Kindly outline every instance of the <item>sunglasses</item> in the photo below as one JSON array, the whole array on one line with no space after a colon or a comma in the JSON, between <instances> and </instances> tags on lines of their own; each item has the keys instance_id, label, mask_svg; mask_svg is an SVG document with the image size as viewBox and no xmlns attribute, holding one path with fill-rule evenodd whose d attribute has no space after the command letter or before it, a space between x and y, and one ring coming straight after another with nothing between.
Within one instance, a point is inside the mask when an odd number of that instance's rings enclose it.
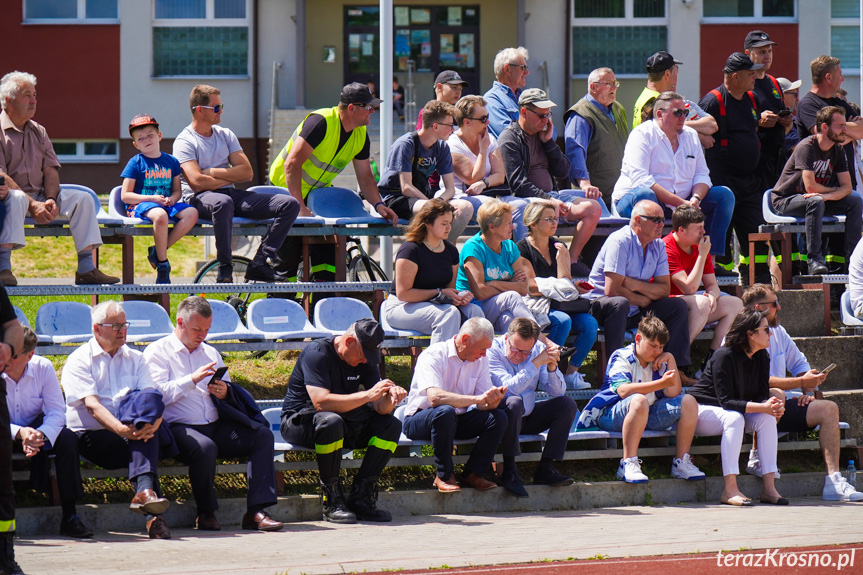
<instances>
[{"instance_id":1,"label":"sunglasses","mask_svg":"<svg viewBox=\"0 0 863 575\"><path fill-rule=\"evenodd\" d=\"M453 124L439 122L435 124L439 126L445 126L447 127L451 130L449 131L453 131L457 128L457 124L453 123Z\"/></svg>"},{"instance_id":2,"label":"sunglasses","mask_svg":"<svg viewBox=\"0 0 863 575\"><path fill-rule=\"evenodd\" d=\"M662 217L656 216L652 216L640 215L639 217L645 220L651 221L655 224L659 225L664 224L664 218Z\"/></svg>"},{"instance_id":3,"label":"sunglasses","mask_svg":"<svg viewBox=\"0 0 863 575\"><path fill-rule=\"evenodd\" d=\"M467 119L477 121L478 121L484 124L489 122L489 115L485 115L477 118L469 117L465 118Z\"/></svg>"},{"instance_id":4,"label":"sunglasses","mask_svg":"<svg viewBox=\"0 0 863 575\"><path fill-rule=\"evenodd\" d=\"M543 120L547 119L551 117L551 113L541 114L529 108L524 108L533 113L537 116L542 120Z\"/></svg>"},{"instance_id":5,"label":"sunglasses","mask_svg":"<svg viewBox=\"0 0 863 575\"><path fill-rule=\"evenodd\" d=\"M677 118L685 117L687 115L687 111L684 109L676 109L672 111L668 110Z\"/></svg>"},{"instance_id":6,"label":"sunglasses","mask_svg":"<svg viewBox=\"0 0 863 575\"><path fill-rule=\"evenodd\" d=\"M514 64L512 63L508 65L512 67L521 68L524 72L528 71L528 65L524 64Z\"/></svg>"},{"instance_id":7,"label":"sunglasses","mask_svg":"<svg viewBox=\"0 0 863 575\"><path fill-rule=\"evenodd\" d=\"M213 113L217 114L221 113L224 109L224 104L218 104L220 105L212 106L208 106L200 105L196 107L201 108L209 109L213 111Z\"/></svg>"}]
</instances>

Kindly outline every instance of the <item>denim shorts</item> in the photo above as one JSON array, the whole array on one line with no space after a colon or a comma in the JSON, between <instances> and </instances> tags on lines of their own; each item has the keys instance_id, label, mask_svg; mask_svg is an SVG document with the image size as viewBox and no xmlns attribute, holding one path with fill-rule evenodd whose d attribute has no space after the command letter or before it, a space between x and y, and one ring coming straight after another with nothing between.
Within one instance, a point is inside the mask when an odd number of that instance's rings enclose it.
<instances>
[{"instance_id":1,"label":"denim shorts","mask_svg":"<svg viewBox=\"0 0 863 575\"><path fill-rule=\"evenodd\" d=\"M158 208L166 211L172 220L177 220L179 213L185 209L191 207L190 205L180 202L177 203L170 207L165 207L153 202L143 202L134 206L134 212L128 217L135 217L149 220L149 218L145 215L149 210Z\"/></svg>"},{"instance_id":2,"label":"denim shorts","mask_svg":"<svg viewBox=\"0 0 863 575\"><path fill-rule=\"evenodd\" d=\"M672 428L680 418L682 409L682 402L684 395L680 394L675 398L660 398L650 406L646 429L656 431L664 431ZM629 410L629 404L633 395L630 396L605 409L598 419L597 424L601 430L622 432L624 420Z\"/></svg>"}]
</instances>

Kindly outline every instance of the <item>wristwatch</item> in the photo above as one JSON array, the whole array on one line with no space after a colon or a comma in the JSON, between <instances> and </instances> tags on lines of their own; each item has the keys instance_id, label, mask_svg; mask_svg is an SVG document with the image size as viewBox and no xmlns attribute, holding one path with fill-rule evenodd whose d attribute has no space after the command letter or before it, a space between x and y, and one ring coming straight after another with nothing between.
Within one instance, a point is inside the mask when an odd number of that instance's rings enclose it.
<instances>
[{"instance_id":1,"label":"wristwatch","mask_svg":"<svg viewBox=\"0 0 863 575\"><path fill-rule=\"evenodd\" d=\"M487 189L491 186L486 178L482 178L481 180L484 184L485 185L485 189Z\"/></svg>"}]
</instances>

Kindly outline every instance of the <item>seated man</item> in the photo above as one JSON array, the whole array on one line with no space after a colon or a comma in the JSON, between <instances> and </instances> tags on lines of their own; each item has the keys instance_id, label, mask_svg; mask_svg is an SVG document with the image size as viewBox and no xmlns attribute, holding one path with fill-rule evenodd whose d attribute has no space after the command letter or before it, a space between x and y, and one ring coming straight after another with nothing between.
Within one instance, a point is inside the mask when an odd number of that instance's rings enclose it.
<instances>
[{"instance_id":1,"label":"seated man","mask_svg":"<svg viewBox=\"0 0 863 575\"><path fill-rule=\"evenodd\" d=\"M767 284L753 284L743 294L743 304L766 312L771 335L768 350L770 358L769 387L785 392L785 412L777 424L778 432L797 432L810 431L819 426L819 440L827 470L822 493L823 500L846 501L863 501L863 493L858 492L844 477L839 466L840 448L839 413L838 405L834 401L816 399L808 393L824 382L826 375L810 367L809 363L780 323L778 313L781 309L776 292ZM747 469L749 473L761 476L760 461L756 450L752 451Z\"/></svg>"},{"instance_id":2,"label":"seated man","mask_svg":"<svg viewBox=\"0 0 863 575\"><path fill-rule=\"evenodd\" d=\"M719 289L709 252L712 244L711 239L705 232L705 216L702 211L689 204L683 204L675 209L672 215L672 232L663 238L665 244L671 278L671 295L681 297L688 306L690 345L708 323L717 322L705 364L715 350L720 347L729 328L743 306L739 298L722 293ZM703 285L703 291L698 290Z\"/></svg>"},{"instance_id":3,"label":"seated man","mask_svg":"<svg viewBox=\"0 0 863 575\"><path fill-rule=\"evenodd\" d=\"M454 243L464 230L473 214L473 205L465 199L453 199L455 192L451 153L446 142L453 132L456 125L453 119L455 111L451 104L434 99L425 105L422 111L423 124L419 131L404 134L393 143L386 169L381 175L378 189L385 205L396 213L399 218L410 220L427 201L435 197L435 191L429 184L429 178L436 170L440 175L445 190L438 197L450 203L455 209L451 230L447 239Z\"/></svg>"},{"instance_id":4,"label":"seated man","mask_svg":"<svg viewBox=\"0 0 863 575\"><path fill-rule=\"evenodd\" d=\"M218 89L205 84L193 87L189 101L193 121L174 139L173 154L180 163L182 174L183 201L196 208L201 219L212 220L219 264L217 283L229 283L233 281L232 251L231 246L233 216L255 219L273 218L245 275L245 280L271 282L275 281L275 273L267 259L275 261L279 250L300 211L299 201L287 194L266 194L239 190L235 185L252 180L253 169L236 136L231 130L219 126L224 106Z\"/></svg>"},{"instance_id":5,"label":"seated man","mask_svg":"<svg viewBox=\"0 0 863 575\"><path fill-rule=\"evenodd\" d=\"M543 90L533 88L523 91L519 99L519 118L507 127L499 137L498 142L503 161L507 185L514 196L526 198L539 198L553 201L560 217L570 222L578 222L569 251L572 263L572 276L584 277L587 272L587 265L578 262L581 252L594 230L601 215L601 207L596 199L588 199L573 191L557 191L556 178L569 178L569 161L554 140L550 109L556 106L547 96ZM520 241L519 233L526 235L527 229L517 228L513 240Z\"/></svg>"},{"instance_id":6,"label":"seated man","mask_svg":"<svg viewBox=\"0 0 863 575\"><path fill-rule=\"evenodd\" d=\"M634 343L613 353L609 361L601 391L588 402L578 421L578 429L587 429L596 426L606 431L623 432L623 455L617 471L618 479L631 483L646 483L649 479L642 473L637 451L644 430L662 431L671 429L676 423L676 452L671 471L672 477L690 480L702 480L706 477L693 463L689 453L696 427L698 414L698 403L692 396L683 394L673 355L662 352L670 334L663 322L648 313L640 322Z\"/></svg>"},{"instance_id":7,"label":"seated man","mask_svg":"<svg viewBox=\"0 0 863 575\"><path fill-rule=\"evenodd\" d=\"M644 199L656 202L663 206L664 217L669 218L676 207L690 204L706 213L705 229L711 240L712 256L725 255L726 236L735 204L734 194L724 186L712 186L702 147L694 129L684 125L687 110L682 96L674 92L663 92L656 100L654 107L655 120L641 124L632 131L626 145L620 177L615 185L612 200L621 216L629 217L635 204Z\"/></svg>"},{"instance_id":8,"label":"seated man","mask_svg":"<svg viewBox=\"0 0 863 575\"><path fill-rule=\"evenodd\" d=\"M626 330L637 326L643 313L650 311L667 325L670 335L667 347L679 367L690 366L688 317L686 303L679 298L671 298L668 259L664 243L660 239L664 221L662 208L650 200L641 200L633 210L629 225L612 233L601 248L590 275L590 282L595 288L587 295L592 301L590 312L604 328L606 347L609 352L623 347Z\"/></svg>"},{"instance_id":9,"label":"seated man","mask_svg":"<svg viewBox=\"0 0 863 575\"><path fill-rule=\"evenodd\" d=\"M272 519L264 509L277 503L273 454L273 438L269 424L254 405L254 401L246 391L232 383L226 374L216 381L213 377L216 369L225 366L221 356L213 347L203 342L212 324L212 309L205 298L190 295L177 306L177 325L173 333L147 346L144 353L153 381L162 393L165 406L164 421L168 425L180 451L179 458L189 463L189 477L197 509L196 526L199 530L217 531L221 528L214 512L219 508L214 487L216 459L248 458L247 512L242 519L242 529L278 532L284 525Z\"/></svg>"},{"instance_id":10,"label":"seated man","mask_svg":"<svg viewBox=\"0 0 863 575\"><path fill-rule=\"evenodd\" d=\"M442 493L461 491L461 487L470 487L480 491L488 490L498 486L484 478L488 470L498 446L507 429L508 420L505 411L498 407L506 392L506 387L497 387L492 383L486 351L493 345L494 333L491 323L483 318L471 318L464 323L454 339L439 342L428 347L419 356L413 376L404 419L405 435L412 439L432 441L437 472L433 484ZM477 438L459 483L455 480L452 455L454 439Z\"/></svg>"},{"instance_id":11,"label":"seated man","mask_svg":"<svg viewBox=\"0 0 863 575\"><path fill-rule=\"evenodd\" d=\"M162 515L169 507L169 501L161 497L158 479L159 441L157 434L161 421L161 416L153 422L140 425L121 422L120 406L128 395L155 387L142 353L125 346L128 324L121 304L115 301L106 301L94 307L91 314L94 337L70 354L62 372L61 384L66 396L66 424L78 437L80 454L95 464L108 469L117 469L129 466L129 479L137 490L129 509L147 516L147 528L150 539L168 539L172 536ZM157 407L162 407L160 399Z\"/></svg>"},{"instance_id":12,"label":"seated man","mask_svg":"<svg viewBox=\"0 0 863 575\"><path fill-rule=\"evenodd\" d=\"M805 216L808 271L810 275L820 275L828 273L822 248L822 223L824 215L845 215L844 256L849 259L863 232L863 200L858 196L852 194L852 183L845 152L841 145L845 138L845 111L840 107L828 106L821 109L816 115L815 134L800 141L786 163L781 175L772 192L771 199L774 208L778 214L798 217Z\"/></svg>"},{"instance_id":13,"label":"seated man","mask_svg":"<svg viewBox=\"0 0 863 575\"><path fill-rule=\"evenodd\" d=\"M863 238L857 244L848 263L849 271L848 289L852 311L857 318L863 319Z\"/></svg>"},{"instance_id":14,"label":"seated man","mask_svg":"<svg viewBox=\"0 0 863 575\"><path fill-rule=\"evenodd\" d=\"M105 274L95 267L92 251L102 245L102 241L93 200L90 194L81 190L60 189L59 178L60 165L46 130L32 119L36 111L36 76L16 71L5 75L0 81L0 103L3 109L0 120L0 173L5 175L5 183L0 185L0 197L5 205L5 216L0 233L0 280L7 286L17 286L17 280L11 270L11 250L23 248L25 244L24 220L28 212L38 224L47 224L60 217L67 218L77 253L78 264L75 276L75 284L111 284L119 282L120 278Z\"/></svg>"},{"instance_id":15,"label":"seated man","mask_svg":"<svg viewBox=\"0 0 863 575\"><path fill-rule=\"evenodd\" d=\"M84 495L80 471L80 463L77 436L66 427L64 398L52 363L43 357L33 355L38 340L34 331L28 327L24 327L24 344L7 364L3 374L15 451L24 453L30 460L31 471L30 484L32 488L43 493L50 493L50 463L47 457L54 455L62 516L60 524L60 534L77 538L88 538L93 536L93 531L87 527L76 513L76 500Z\"/></svg>"},{"instance_id":16,"label":"seated man","mask_svg":"<svg viewBox=\"0 0 863 575\"><path fill-rule=\"evenodd\" d=\"M508 494L518 497L527 497L528 493L523 486L514 458L520 454L519 434L536 434L548 430L548 437L534 477L534 483L556 486L570 485L574 480L554 470L552 463L563 459L570 430L577 411L574 400L564 395L566 386L563 375L558 368L560 353L559 348L551 349L538 340L541 328L533 319L515 317L510 324L505 335L495 338L489 353L489 364L492 382L497 387L506 389L503 408L508 418L507 431L502 440L503 460L503 486ZM536 390L544 391L553 397L546 400L536 401Z\"/></svg>"},{"instance_id":17,"label":"seated man","mask_svg":"<svg viewBox=\"0 0 863 575\"><path fill-rule=\"evenodd\" d=\"M378 477L395 450L401 431L401 424L392 414L394 408L408 393L389 379L381 379L379 372L379 348L384 337L384 331L375 320L363 319L353 323L343 335L314 341L306 346L300 354L290 378L281 413L281 434L287 442L315 450L320 474L324 520L336 523L355 523L359 521L391 522L391 514L376 507ZM346 502L339 477L342 447L350 449L367 448L362 464L354 479L350 496Z\"/></svg>"}]
</instances>

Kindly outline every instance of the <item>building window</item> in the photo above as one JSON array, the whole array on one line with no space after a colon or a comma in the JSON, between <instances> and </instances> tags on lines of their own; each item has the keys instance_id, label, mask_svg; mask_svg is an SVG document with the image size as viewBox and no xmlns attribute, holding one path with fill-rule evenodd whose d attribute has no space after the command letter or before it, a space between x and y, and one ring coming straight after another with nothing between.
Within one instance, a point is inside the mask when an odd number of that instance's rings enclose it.
<instances>
[{"instance_id":1,"label":"building window","mask_svg":"<svg viewBox=\"0 0 863 575\"><path fill-rule=\"evenodd\" d=\"M572 17L571 28L573 52L571 73L573 77L586 77L594 69L605 66L611 67L618 77L643 76L645 55L668 49L668 13L666 0L572 0Z\"/></svg>"},{"instance_id":2,"label":"building window","mask_svg":"<svg viewBox=\"0 0 863 575\"><path fill-rule=\"evenodd\" d=\"M830 34L831 46L830 55L840 58L843 74L847 76L858 76L860 67L860 5L858 0L831 0L831 23Z\"/></svg>"},{"instance_id":3,"label":"building window","mask_svg":"<svg viewBox=\"0 0 863 575\"><path fill-rule=\"evenodd\" d=\"M98 140L72 141L54 140L52 143L56 154L61 163L115 163L119 162L119 146L117 140Z\"/></svg>"},{"instance_id":4,"label":"building window","mask_svg":"<svg viewBox=\"0 0 863 575\"><path fill-rule=\"evenodd\" d=\"M249 68L249 33L248 0L154 0L153 15L153 77L195 76L247 77Z\"/></svg>"},{"instance_id":5,"label":"building window","mask_svg":"<svg viewBox=\"0 0 863 575\"><path fill-rule=\"evenodd\" d=\"M704 0L703 7L703 17L713 22L720 20L731 19L738 23L740 18L753 19L764 19L793 21L796 17L796 0L738 0L734 1L722 0Z\"/></svg>"},{"instance_id":6,"label":"building window","mask_svg":"<svg viewBox=\"0 0 863 575\"><path fill-rule=\"evenodd\" d=\"M117 23L118 17L117 0L24 0L24 23L29 23L49 24L53 23L64 24L79 22L90 24L103 22L108 23Z\"/></svg>"}]
</instances>

